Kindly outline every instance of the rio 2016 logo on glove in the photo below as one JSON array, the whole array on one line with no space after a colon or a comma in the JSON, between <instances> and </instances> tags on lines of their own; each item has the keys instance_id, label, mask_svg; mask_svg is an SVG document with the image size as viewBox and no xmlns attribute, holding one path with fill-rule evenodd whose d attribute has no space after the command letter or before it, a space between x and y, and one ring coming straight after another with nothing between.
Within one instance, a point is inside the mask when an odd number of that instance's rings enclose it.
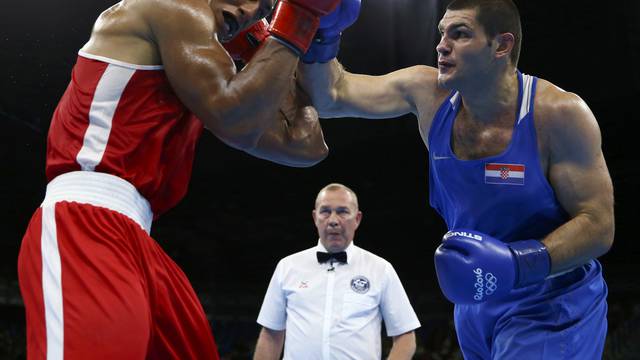
<instances>
[{"instance_id":1,"label":"rio 2016 logo on glove","mask_svg":"<svg viewBox=\"0 0 640 360\"><path fill-rule=\"evenodd\" d=\"M480 241L484 240L483 239L481 235L467 232L463 231L449 231L443 236L443 240L445 240L453 236L460 236L469 238L474 239Z\"/></svg>"},{"instance_id":2,"label":"rio 2016 logo on glove","mask_svg":"<svg viewBox=\"0 0 640 360\"><path fill-rule=\"evenodd\" d=\"M480 267L472 270L476 277L476 281L474 285L475 291L473 298L477 301L482 301L484 296L485 295L490 296L496 291L498 287L497 283L498 279L496 276L489 272L483 276L483 271Z\"/></svg>"}]
</instances>

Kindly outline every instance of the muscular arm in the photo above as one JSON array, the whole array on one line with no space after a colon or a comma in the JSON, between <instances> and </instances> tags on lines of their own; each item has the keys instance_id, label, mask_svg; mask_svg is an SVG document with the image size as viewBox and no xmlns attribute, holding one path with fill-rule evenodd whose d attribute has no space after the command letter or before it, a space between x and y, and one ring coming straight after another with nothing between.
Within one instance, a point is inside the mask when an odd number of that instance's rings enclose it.
<instances>
[{"instance_id":1,"label":"muscular arm","mask_svg":"<svg viewBox=\"0 0 640 360\"><path fill-rule=\"evenodd\" d=\"M613 187L601 148L601 135L596 119L583 100L574 94L562 92L557 95L558 102L549 110L550 121L545 135L548 139L549 155L548 177L560 203L570 216L570 220L543 239L551 257L552 274L564 271L580 265L607 252L612 244L614 236Z\"/></svg>"},{"instance_id":2,"label":"muscular arm","mask_svg":"<svg viewBox=\"0 0 640 360\"><path fill-rule=\"evenodd\" d=\"M311 105L310 100L306 94L296 86L295 81L292 80L291 88L285 101L281 106L277 120L260 138L256 146L247 152L259 158L267 159L283 165L298 167L305 167L314 165L326 157L328 153L328 149L324 139L317 112Z\"/></svg>"},{"instance_id":3,"label":"muscular arm","mask_svg":"<svg viewBox=\"0 0 640 360\"><path fill-rule=\"evenodd\" d=\"M424 66L416 66L403 69L381 76L373 76L349 73L335 59L327 63L303 64L299 66L300 82L305 90L310 94L313 104L318 110L321 117L352 117L375 118L389 118L411 113L417 114L419 105L417 101L424 105L433 103L436 93L436 69Z\"/></svg>"},{"instance_id":4,"label":"muscular arm","mask_svg":"<svg viewBox=\"0 0 640 360\"><path fill-rule=\"evenodd\" d=\"M415 352L416 348L416 342L414 330L406 333L393 337L393 342L391 350L389 355L388 360L408 360L412 358Z\"/></svg>"},{"instance_id":5,"label":"muscular arm","mask_svg":"<svg viewBox=\"0 0 640 360\"><path fill-rule=\"evenodd\" d=\"M254 360L275 360L279 359L282 352L284 342L285 332L284 330L281 331L273 330L263 327L259 335L259 336L254 355Z\"/></svg>"},{"instance_id":6,"label":"muscular arm","mask_svg":"<svg viewBox=\"0 0 640 360\"><path fill-rule=\"evenodd\" d=\"M294 53L270 37L248 65L240 72L236 72L234 64L214 35L214 24L211 10L206 2L191 0L176 2L161 0L150 2L145 14L160 52L165 71L173 88L180 99L204 123L206 128L229 145L249 152L254 151L266 130L278 131L274 121L280 117L279 109L285 100L291 85L291 80L298 61ZM262 150L261 156L269 159L277 148L273 146L268 150Z\"/></svg>"}]
</instances>

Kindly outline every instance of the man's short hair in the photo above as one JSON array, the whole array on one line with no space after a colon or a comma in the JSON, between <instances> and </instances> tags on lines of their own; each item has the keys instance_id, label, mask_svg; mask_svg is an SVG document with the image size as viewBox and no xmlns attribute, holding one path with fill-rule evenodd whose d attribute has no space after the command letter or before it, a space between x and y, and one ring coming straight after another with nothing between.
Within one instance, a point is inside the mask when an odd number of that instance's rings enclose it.
<instances>
[{"instance_id":1,"label":"man's short hair","mask_svg":"<svg viewBox=\"0 0 640 360\"><path fill-rule=\"evenodd\" d=\"M447 10L460 10L473 9L477 10L477 21L484 29L487 36L492 38L501 33L512 33L515 39L514 46L510 55L510 59L513 65L517 67L519 59L522 39L522 31L519 10L512 0L454 0L447 6Z\"/></svg>"},{"instance_id":2,"label":"man's short hair","mask_svg":"<svg viewBox=\"0 0 640 360\"><path fill-rule=\"evenodd\" d=\"M358 210L359 208L357 195L356 194L353 190L346 186L342 184L338 183L331 183L322 188L318 193L315 203L315 208L317 208L319 196L324 191L333 191L342 190L346 191L352 195L353 201L355 205L355 209Z\"/></svg>"}]
</instances>

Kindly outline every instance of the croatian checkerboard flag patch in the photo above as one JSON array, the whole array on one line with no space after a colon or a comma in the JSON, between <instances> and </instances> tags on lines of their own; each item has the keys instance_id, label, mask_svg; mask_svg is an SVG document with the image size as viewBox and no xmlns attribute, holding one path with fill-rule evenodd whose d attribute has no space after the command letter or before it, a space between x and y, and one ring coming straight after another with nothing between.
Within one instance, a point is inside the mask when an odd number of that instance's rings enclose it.
<instances>
[{"instance_id":1,"label":"croatian checkerboard flag patch","mask_svg":"<svg viewBox=\"0 0 640 360\"><path fill-rule=\"evenodd\" d=\"M521 185L524 185L525 173L525 166L522 164L513 164L491 163L485 163L485 184Z\"/></svg>"}]
</instances>

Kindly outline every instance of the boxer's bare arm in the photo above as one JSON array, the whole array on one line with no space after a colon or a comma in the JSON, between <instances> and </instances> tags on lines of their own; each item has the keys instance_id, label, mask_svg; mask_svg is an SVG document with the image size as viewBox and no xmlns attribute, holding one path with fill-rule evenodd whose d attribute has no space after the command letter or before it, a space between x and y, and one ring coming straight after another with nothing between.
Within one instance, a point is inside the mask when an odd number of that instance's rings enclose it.
<instances>
[{"instance_id":1,"label":"boxer's bare arm","mask_svg":"<svg viewBox=\"0 0 640 360\"><path fill-rule=\"evenodd\" d=\"M425 66L415 66L399 70L380 76L374 76L349 73L335 59L325 64L306 64L299 66L301 83L310 96L321 117L345 117L388 118L413 113L423 118L432 118L423 114L433 109L442 90L437 89L437 69Z\"/></svg>"},{"instance_id":2,"label":"boxer's bare arm","mask_svg":"<svg viewBox=\"0 0 640 360\"><path fill-rule=\"evenodd\" d=\"M246 151L254 156L270 160L287 166L302 167L312 166L325 158L328 153L328 148L325 142L317 113L306 93L296 86L295 80L292 79L289 94L280 108L277 121L273 122L273 126L262 135L256 147Z\"/></svg>"},{"instance_id":3,"label":"boxer's bare arm","mask_svg":"<svg viewBox=\"0 0 640 360\"><path fill-rule=\"evenodd\" d=\"M601 134L596 119L584 101L575 94L565 92L553 86L547 86L545 90L539 91L540 105L536 104L536 121L543 121L541 138L545 145L548 164L548 178L562 207L567 211L571 219L547 236L543 241L549 251L552 261L552 274L564 271L580 265L607 252L612 245L614 234L613 186L601 148ZM545 81L540 81L540 88L545 89Z\"/></svg>"},{"instance_id":4,"label":"boxer's bare arm","mask_svg":"<svg viewBox=\"0 0 640 360\"><path fill-rule=\"evenodd\" d=\"M154 41L157 45L166 73L175 92L187 107L205 124L206 128L229 145L247 151L255 148L265 131L273 128L280 106L286 98L298 60L292 51L270 38L247 66L240 72L236 72L234 64L225 50L214 36L215 27L212 11L206 1L196 0L171 1L166 0L142 0L146 2L143 15L150 27Z\"/></svg>"}]
</instances>

